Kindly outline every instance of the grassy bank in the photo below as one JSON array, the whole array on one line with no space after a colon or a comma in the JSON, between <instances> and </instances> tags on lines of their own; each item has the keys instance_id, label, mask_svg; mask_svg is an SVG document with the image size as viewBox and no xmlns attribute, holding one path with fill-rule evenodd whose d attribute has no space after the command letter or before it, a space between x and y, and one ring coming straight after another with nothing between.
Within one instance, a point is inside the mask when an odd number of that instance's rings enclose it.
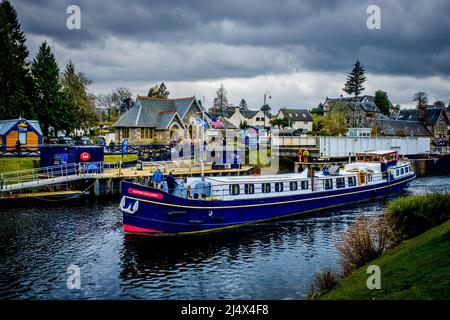
<instances>
[{"instance_id":1,"label":"grassy bank","mask_svg":"<svg viewBox=\"0 0 450 320\"><path fill-rule=\"evenodd\" d=\"M371 261L368 265L376 265L380 267L381 273L381 290L369 290L366 285L367 278L371 276L366 273L367 265L358 269L348 276L344 278L338 287L323 295L320 299L338 300L345 299L359 299L363 300L380 299L450 299L450 220L414 238L404 241L375 260Z\"/></svg>"},{"instance_id":2,"label":"grassy bank","mask_svg":"<svg viewBox=\"0 0 450 320\"><path fill-rule=\"evenodd\" d=\"M0 157L0 172L8 172L13 171L24 170L33 168L35 163L40 159L36 157ZM104 159L105 163L110 163L117 162L121 161L121 155L105 155ZM137 154L128 154L123 157L125 162L137 160Z\"/></svg>"}]
</instances>

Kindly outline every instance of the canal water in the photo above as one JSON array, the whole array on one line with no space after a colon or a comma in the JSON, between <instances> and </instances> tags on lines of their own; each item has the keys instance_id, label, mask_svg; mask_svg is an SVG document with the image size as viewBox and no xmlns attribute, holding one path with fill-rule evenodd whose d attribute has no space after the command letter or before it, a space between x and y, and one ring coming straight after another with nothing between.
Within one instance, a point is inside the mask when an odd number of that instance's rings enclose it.
<instances>
[{"instance_id":1,"label":"canal water","mask_svg":"<svg viewBox=\"0 0 450 320\"><path fill-rule=\"evenodd\" d=\"M375 217L381 215L386 205L387 199L373 201L326 211L305 217L271 223L258 224L241 230L188 238L168 239L140 239L125 237L121 228L121 216L117 200L81 200L63 203L41 202L21 207L0 208L0 299L301 299L307 293L315 272L325 267L338 268L339 257L335 245L344 231L360 216ZM414 179L406 194L435 191L450 192L450 176ZM80 289L68 289L67 284L68 277L67 268L72 265L78 266L80 271Z\"/></svg>"}]
</instances>

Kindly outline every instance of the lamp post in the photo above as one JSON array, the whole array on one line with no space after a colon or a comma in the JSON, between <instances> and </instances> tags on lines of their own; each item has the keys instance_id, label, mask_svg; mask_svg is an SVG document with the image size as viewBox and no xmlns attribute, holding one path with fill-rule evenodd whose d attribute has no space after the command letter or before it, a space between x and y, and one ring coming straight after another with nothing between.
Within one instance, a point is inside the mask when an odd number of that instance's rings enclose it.
<instances>
[{"instance_id":1,"label":"lamp post","mask_svg":"<svg viewBox=\"0 0 450 320\"><path fill-rule=\"evenodd\" d=\"M264 95L264 102L263 106L264 110L263 109L264 119L264 127L265 129L265 125L266 111L266 98L272 99L270 98L272 98L269 91L267 91ZM268 98L267 96L268 94Z\"/></svg>"}]
</instances>

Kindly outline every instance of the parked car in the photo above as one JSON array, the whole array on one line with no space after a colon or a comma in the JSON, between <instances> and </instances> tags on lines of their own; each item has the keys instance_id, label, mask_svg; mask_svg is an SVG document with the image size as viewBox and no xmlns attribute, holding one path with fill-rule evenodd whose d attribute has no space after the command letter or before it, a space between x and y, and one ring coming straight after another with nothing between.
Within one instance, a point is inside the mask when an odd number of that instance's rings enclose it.
<instances>
[{"instance_id":1,"label":"parked car","mask_svg":"<svg viewBox=\"0 0 450 320\"><path fill-rule=\"evenodd\" d=\"M68 136L64 137L59 137L58 140L58 144L73 145L75 145L75 140L70 137L66 137Z\"/></svg>"},{"instance_id":2,"label":"parked car","mask_svg":"<svg viewBox=\"0 0 450 320\"><path fill-rule=\"evenodd\" d=\"M102 146L106 146L106 137L104 136L97 136L96 139L96 144Z\"/></svg>"},{"instance_id":3,"label":"parked car","mask_svg":"<svg viewBox=\"0 0 450 320\"><path fill-rule=\"evenodd\" d=\"M91 139L87 137L83 136L79 138L76 142L77 145L93 145L93 143Z\"/></svg>"}]
</instances>

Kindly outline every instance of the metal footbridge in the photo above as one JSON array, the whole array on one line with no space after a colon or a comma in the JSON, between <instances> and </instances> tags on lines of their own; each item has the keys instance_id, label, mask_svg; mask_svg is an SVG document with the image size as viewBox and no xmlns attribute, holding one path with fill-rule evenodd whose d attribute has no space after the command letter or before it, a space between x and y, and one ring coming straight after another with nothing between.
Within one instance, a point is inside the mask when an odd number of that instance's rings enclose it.
<instances>
[{"instance_id":1,"label":"metal footbridge","mask_svg":"<svg viewBox=\"0 0 450 320\"><path fill-rule=\"evenodd\" d=\"M88 163L76 163L60 165L9 172L0 173L0 192L7 192L30 188L54 185L84 179L96 179L104 177L111 176L111 174L105 172L105 166L103 162L90 162Z\"/></svg>"}]
</instances>

